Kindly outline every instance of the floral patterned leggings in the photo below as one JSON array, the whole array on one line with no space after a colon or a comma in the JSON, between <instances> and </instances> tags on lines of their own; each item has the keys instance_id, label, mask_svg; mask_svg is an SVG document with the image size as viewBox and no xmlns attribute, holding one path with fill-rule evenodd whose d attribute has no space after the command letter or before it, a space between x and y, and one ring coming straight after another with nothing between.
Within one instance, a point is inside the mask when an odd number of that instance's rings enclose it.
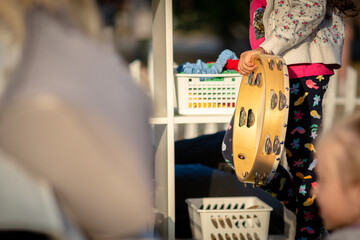
<instances>
[{"instance_id":1,"label":"floral patterned leggings","mask_svg":"<svg viewBox=\"0 0 360 240\"><path fill-rule=\"evenodd\" d=\"M322 127L322 100L327 87L330 76L323 76L322 75L293 79L290 80L290 101L288 123L285 143L287 160L289 168L289 172L280 164L273 179L265 186L261 186L261 188L279 200L290 210L296 213L297 224L296 231L296 239L302 240L315 239L321 239L325 233L315 200L316 196L311 194L311 188L316 186L316 178L314 169L317 161L314 157L316 150L314 146L314 142L318 135ZM233 120L232 120L225 135L222 146L223 157L228 164L233 167L232 146L232 132Z\"/></svg>"}]
</instances>

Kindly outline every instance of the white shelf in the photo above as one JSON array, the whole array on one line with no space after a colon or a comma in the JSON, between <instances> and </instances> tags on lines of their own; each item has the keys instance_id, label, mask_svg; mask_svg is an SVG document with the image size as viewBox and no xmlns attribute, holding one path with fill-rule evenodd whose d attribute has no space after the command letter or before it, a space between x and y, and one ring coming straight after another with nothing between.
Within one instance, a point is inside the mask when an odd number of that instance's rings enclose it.
<instances>
[{"instance_id":1,"label":"white shelf","mask_svg":"<svg viewBox=\"0 0 360 240\"><path fill-rule=\"evenodd\" d=\"M174 117L174 123L177 124L197 123L229 123L231 119L232 115L200 115L184 116L178 115Z\"/></svg>"},{"instance_id":2,"label":"white shelf","mask_svg":"<svg viewBox=\"0 0 360 240\"><path fill-rule=\"evenodd\" d=\"M149 121L154 127L155 161L155 180L157 184L156 189L155 204L158 215L157 220L157 230L161 239L175 240L175 185L174 140L174 128L176 124L207 123L227 123L231 120L231 115L209 115L187 116L175 115L174 106L174 96L175 92L174 79L173 54L173 31L172 0L152 0L153 12L152 38L153 48L153 68L152 68L154 84L153 92L154 100L154 115Z\"/></svg>"},{"instance_id":3,"label":"white shelf","mask_svg":"<svg viewBox=\"0 0 360 240\"><path fill-rule=\"evenodd\" d=\"M173 109L174 103L173 91L174 87L173 74L173 44L172 31L173 27L172 16L172 0L152 0L153 14L152 36L153 66L152 70L154 85L153 93L154 99L154 107L155 117L150 119L150 123L154 124L155 162L155 180L156 184L155 199L155 205L158 216L157 215L156 229L161 239L175 240L175 205L174 148L174 125L173 121L174 117L174 113Z\"/></svg>"},{"instance_id":4,"label":"white shelf","mask_svg":"<svg viewBox=\"0 0 360 240\"><path fill-rule=\"evenodd\" d=\"M189 116L177 115L174 118L173 123L176 124L181 124L200 123L198 124L205 123L229 123L231 119L232 115L193 115ZM163 125L168 124L168 121L167 117L154 117L150 118L149 123L152 125Z\"/></svg>"},{"instance_id":5,"label":"white shelf","mask_svg":"<svg viewBox=\"0 0 360 240\"><path fill-rule=\"evenodd\" d=\"M152 125L159 125L166 124L168 123L168 119L165 117L153 117L149 119L149 123Z\"/></svg>"}]
</instances>

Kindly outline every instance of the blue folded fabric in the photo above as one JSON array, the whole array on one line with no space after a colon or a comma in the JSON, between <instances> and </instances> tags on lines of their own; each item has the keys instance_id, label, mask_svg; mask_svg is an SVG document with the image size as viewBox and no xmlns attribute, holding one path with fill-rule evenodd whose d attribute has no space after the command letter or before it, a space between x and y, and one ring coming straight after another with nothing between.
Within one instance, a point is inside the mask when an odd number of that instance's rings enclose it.
<instances>
[{"instance_id":1,"label":"blue folded fabric","mask_svg":"<svg viewBox=\"0 0 360 240\"><path fill-rule=\"evenodd\" d=\"M179 73L192 74L218 74L222 73L224 68L227 63L228 59L238 59L236 55L233 51L226 49L221 52L216 61L209 69L208 65L206 63L199 59L195 63L191 63L187 62L179 66L178 66L177 70Z\"/></svg>"}]
</instances>

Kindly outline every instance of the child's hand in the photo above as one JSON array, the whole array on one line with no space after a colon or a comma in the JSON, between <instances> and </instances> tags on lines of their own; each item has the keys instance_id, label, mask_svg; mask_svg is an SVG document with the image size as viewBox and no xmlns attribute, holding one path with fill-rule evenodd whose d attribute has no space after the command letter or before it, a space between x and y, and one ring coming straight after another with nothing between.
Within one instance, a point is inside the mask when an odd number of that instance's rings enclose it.
<instances>
[{"instance_id":1,"label":"child's hand","mask_svg":"<svg viewBox=\"0 0 360 240\"><path fill-rule=\"evenodd\" d=\"M248 74L252 72L256 69L256 65L251 61L253 55L258 54L264 53L265 52L264 49L260 48L258 48L256 49L243 52L240 56L238 67L239 71L240 74L244 75Z\"/></svg>"}]
</instances>

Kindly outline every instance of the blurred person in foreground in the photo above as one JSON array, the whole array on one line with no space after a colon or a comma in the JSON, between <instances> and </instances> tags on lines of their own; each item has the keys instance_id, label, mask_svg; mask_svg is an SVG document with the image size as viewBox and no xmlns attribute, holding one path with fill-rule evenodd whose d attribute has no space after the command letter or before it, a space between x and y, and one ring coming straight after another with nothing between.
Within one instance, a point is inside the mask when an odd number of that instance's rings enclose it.
<instances>
[{"instance_id":1,"label":"blurred person in foreground","mask_svg":"<svg viewBox=\"0 0 360 240\"><path fill-rule=\"evenodd\" d=\"M348 117L344 118L328 133L323 135L318 145L317 160L317 164L315 168L318 178L316 186L313 192L316 196L323 221L327 229L333 230L329 237L330 240L351 240L360 238L360 112Z\"/></svg>"},{"instance_id":2,"label":"blurred person in foreground","mask_svg":"<svg viewBox=\"0 0 360 240\"><path fill-rule=\"evenodd\" d=\"M132 81L124 61L119 57L111 44L102 39L102 28L99 14L93 0L0 0L0 77L2 89L0 108L0 150L25 167L33 174L46 180L53 188L60 203L90 239L110 239L137 235L147 227L151 214L151 185L152 154L148 119L150 107L144 93L136 87Z\"/></svg>"}]
</instances>

